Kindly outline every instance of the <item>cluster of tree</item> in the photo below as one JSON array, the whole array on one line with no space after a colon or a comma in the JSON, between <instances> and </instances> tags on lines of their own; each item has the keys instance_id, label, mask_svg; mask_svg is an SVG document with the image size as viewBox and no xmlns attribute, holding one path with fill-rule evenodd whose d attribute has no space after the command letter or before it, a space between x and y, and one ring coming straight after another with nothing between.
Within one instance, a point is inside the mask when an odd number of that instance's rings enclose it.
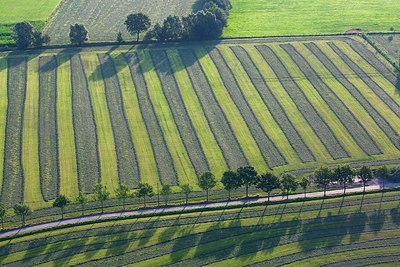
<instances>
[{"instance_id":1,"label":"cluster of tree","mask_svg":"<svg viewBox=\"0 0 400 267\"><path fill-rule=\"evenodd\" d=\"M50 38L47 34L43 34L42 32L35 29L34 28L31 23L27 22L20 22L15 24L13 29L14 35L13 33L13 38L16 44L19 49L25 49L31 47L41 47L45 44L51 43L50 42Z\"/></svg>"},{"instance_id":2,"label":"cluster of tree","mask_svg":"<svg viewBox=\"0 0 400 267\"><path fill-rule=\"evenodd\" d=\"M167 17L162 24L156 23L150 31L151 22L150 18L146 15L142 13L130 14L127 18L124 24L125 24L129 33L136 36L136 40L139 41L140 33L148 31L143 39L148 40L153 39L161 41L192 40L206 40L220 38L224 26L226 26L229 13L229 11L232 7L229 0L207 0L200 11L191 14L185 17L171 16ZM123 40L120 31L117 35L117 41L122 42Z\"/></svg>"},{"instance_id":3,"label":"cluster of tree","mask_svg":"<svg viewBox=\"0 0 400 267\"><path fill-rule=\"evenodd\" d=\"M268 172L259 175L255 169L251 166L239 167L236 171L229 170L224 172L220 180L223 186L228 193L228 199L231 199L231 191L244 187L247 199L249 195L249 187L253 186L267 193L269 202L271 193L275 190L280 190L288 198L290 193L296 191L299 186L303 189L306 198L307 188L311 183L309 177L303 177L300 179L293 175L288 173L284 173L279 177L272 173ZM367 183L373 179L374 175L381 178L383 182L391 176L390 171L385 165L373 171L369 167L364 166L357 170L352 168L348 165L344 165L333 168L325 167L321 167L314 172L314 178L313 183L324 189L324 198L328 186L334 183L343 185L345 195L347 185L354 183L355 178L358 177L363 184L365 193L365 187ZM142 198L144 207L146 207L146 199L155 196L154 188L149 184L141 182L135 191L130 190L127 185L122 184L114 191L116 198L120 200L124 211L125 209L127 198L135 197ZM198 182L199 187L205 191L206 201L209 202L209 191L217 185L218 181L212 172L205 172L199 177ZM96 184L93 188L93 198L100 202L102 214L104 211L104 202L110 198L110 192L107 187L101 184ZM30 207L24 204L16 204L13 208L15 214L21 217L22 226L25 224L25 217L32 213ZM158 205L160 205L160 196L164 198L165 205L168 205L169 197L172 192L172 185L165 184L161 186L161 191L157 189ZM61 209L61 217L64 218L64 209L71 201L64 195L60 195L53 201L53 206ZM81 207L82 217L84 214L85 206L89 199L88 195L80 191L75 200ZM179 186L185 197L185 203L188 204L189 196L193 191L192 185L184 184ZM3 227L3 220L6 214L6 207L0 203L0 214L2 229Z\"/></svg>"}]
</instances>

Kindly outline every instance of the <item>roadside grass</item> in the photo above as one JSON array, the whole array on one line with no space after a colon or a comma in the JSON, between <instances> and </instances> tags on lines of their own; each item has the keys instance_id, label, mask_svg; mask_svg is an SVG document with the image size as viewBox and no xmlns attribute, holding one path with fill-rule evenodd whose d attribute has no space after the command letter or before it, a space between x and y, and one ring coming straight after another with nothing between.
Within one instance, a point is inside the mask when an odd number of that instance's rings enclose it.
<instances>
[{"instance_id":1,"label":"roadside grass","mask_svg":"<svg viewBox=\"0 0 400 267\"><path fill-rule=\"evenodd\" d=\"M246 264L257 264L273 266L299 263L302 266L339 262L357 257L369 257L385 249L386 253L393 253L400 247L398 226L399 212L399 199L398 192L387 192L334 198L292 203L286 203L212 211L195 212L183 215L172 215L111 221L58 229L1 241L0 264L20 264L53 266L79 264L91 266L108 265L106 266L120 265L151 266L163 264L185 265L187 266L209 264L217 266L228 264L235 266ZM355 249L359 252L353 256Z\"/></svg>"},{"instance_id":2,"label":"roadside grass","mask_svg":"<svg viewBox=\"0 0 400 267\"><path fill-rule=\"evenodd\" d=\"M366 0L349 3L345 0L328 1L324 0L317 0L313 1L303 0L289 1L271 0L267 1L263 0L232 0L232 4L233 8L230 13L227 27L224 31L223 37L281 36L286 35L314 34L343 33L348 30L356 28L371 31L388 31L392 25L396 29L400 29L400 20L397 15L400 9L397 0L388 0L383 2L379 2L372 0Z\"/></svg>"},{"instance_id":3,"label":"roadside grass","mask_svg":"<svg viewBox=\"0 0 400 267\"><path fill-rule=\"evenodd\" d=\"M8 99L7 94L8 96L7 89L7 79L8 75L7 60L5 59L0 59L0 97L3 101L0 102L0 170L3 170L4 160L4 151L5 135L6 121L7 111ZM3 178L3 173L4 172L0 171L0 186L2 186Z\"/></svg>"}]
</instances>

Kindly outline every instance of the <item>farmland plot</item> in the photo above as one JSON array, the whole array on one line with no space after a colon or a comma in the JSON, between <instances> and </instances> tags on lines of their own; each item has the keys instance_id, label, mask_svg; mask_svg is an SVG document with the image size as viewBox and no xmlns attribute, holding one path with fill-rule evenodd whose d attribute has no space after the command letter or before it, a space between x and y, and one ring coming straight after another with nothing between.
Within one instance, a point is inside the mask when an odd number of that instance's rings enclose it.
<instances>
[{"instance_id":1,"label":"farmland plot","mask_svg":"<svg viewBox=\"0 0 400 267\"><path fill-rule=\"evenodd\" d=\"M89 41L115 41L118 32L122 33L125 40L129 40L136 39L127 33L125 25L123 24L128 14L141 12L149 16L153 25L158 22L161 23L168 15L184 16L199 9L203 0L170 0L166 1L162 0L145 1L137 0L127 0L123 1L117 0L67 0L62 2L56 12L46 25L45 32L49 34L53 43L68 43L69 26L75 23L80 23L85 25L89 32Z\"/></svg>"}]
</instances>

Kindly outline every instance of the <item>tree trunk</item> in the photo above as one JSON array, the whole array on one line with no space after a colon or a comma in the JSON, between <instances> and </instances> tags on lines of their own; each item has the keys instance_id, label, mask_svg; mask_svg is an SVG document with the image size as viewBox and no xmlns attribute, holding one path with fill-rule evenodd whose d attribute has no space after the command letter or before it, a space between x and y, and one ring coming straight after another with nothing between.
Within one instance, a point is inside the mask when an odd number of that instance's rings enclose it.
<instances>
[{"instance_id":1,"label":"tree trunk","mask_svg":"<svg viewBox=\"0 0 400 267\"><path fill-rule=\"evenodd\" d=\"M207 188L206 193L206 202L210 201L209 200L209 192Z\"/></svg>"},{"instance_id":2,"label":"tree trunk","mask_svg":"<svg viewBox=\"0 0 400 267\"><path fill-rule=\"evenodd\" d=\"M270 202L270 192L268 192L268 202Z\"/></svg>"},{"instance_id":3,"label":"tree trunk","mask_svg":"<svg viewBox=\"0 0 400 267\"><path fill-rule=\"evenodd\" d=\"M326 187L324 187L324 197L326 197Z\"/></svg>"},{"instance_id":4,"label":"tree trunk","mask_svg":"<svg viewBox=\"0 0 400 267\"><path fill-rule=\"evenodd\" d=\"M64 213L64 209L65 208L61 207L61 211L62 219L64 219L64 215L63 217Z\"/></svg>"},{"instance_id":5,"label":"tree trunk","mask_svg":"<svg viewBox=\"0 0 400 267\"><path fill-rule=\"evenodd\" d=\"M186 194L185 199L185 203L187 206L188 202L188 194Z\"/></svg>"},{"instance_id":6,"label":"tree trunk","mask_svg":"<svg viewBox=\"0 0 400 267\"><path fill-rule=\"evenodd\" d=\"M366 182L363 182L363 193L365 193L366 187Z\"/></svg>"},{"instance_id":7,"label":"tree trunk","mask_svg":"<svg viewBox=\"0 0 400 267\"><path fill-rule=\"evenodd\" d=\"M289 191L288 189L286 193L287 199L288 201Z\"/></svg>"},{"instance_id":8,"label":"tree trunk","mask_svg":"<svg viewBox=\"0 0 400 267\"><path fill-rule=\"evenodd\" d=\"M246 187L246 198L248 198L248 190L249 186L248 185L244 186Z\"/></svg>"},{"instance_id":9,"label":"tree trunk","mask_svg":"<svg viewBox=\"0 0 400 267\"><path fill-rule=\"evenodd\" d=\"M304 198L306 198L306 189L304 189Z\"/></svg>"},{"instance_id":10,"label":"tree trunk","mask_svg":"<svg viewBox=\"0 0 400 267\"><path fill-rule=\"evenodd\" d=\"M346 192L346 183L344 183L344 196Z\"/></svg>"},{"instance_id":11,"label":"tree trunk","mask_svg":"<svg viewBox=\"0 0 400 267\"><path fill-rule=\"evenodd\" d=\"M25 216L23 215L21 215L22 226L26 225L25 224Z\"/></svg>"},{"instance_id":12,"label":"tree trunk","mask_svg":"<svg viewBox=\"0 0 400 267\"><path fill-rule=\"evenodd\" d=\"M83 217L84 215L84 205L82 203L81 207L81 211Z\"/></svg>"},{"instance_id":13,"label":"tree trunk","mask_svg":"<svg viewBox=\"0 0 400 267\"><path fill-rule=\"evenodd\" d=\"M139 36L140 32L138 30L137 35L137 43L139 40Z\"/></svg>"},{"instance_id":14,"label":"tree trunk","mask_svg":"<svg viewBox=\"0 0 400 267\"><path fill-rule=\"evenodd\" d=\"M232 191L228 190L228 200L231 200L231 192Z\"/></svg>"},{"instance_id":15,"label":"tree trunk","mask_svg":"<svg viewBox=\"0 0 400 267\"><path fill-rule=\"evenodd\" d=\"M382 178L382 186L384 190L385 188L385 178Z\"/></svg>"},{"instance_id":16,"label":"tree trunk","mask_svg":"<svg viewBox=\"0 0 400 267\"><path fill-rule=\"evenodd\" d=\"M146 207L146 196L144 194L143 199L144 207Z\"/></svg>"},{"instance_id":17,"label":"tree trunk","mask_svg":"<svg viewBox=\"0 0 400 267\"><path fill-rule=\"evenodd\" d=\"M123 209L125 212L125 197L123 200Z\"/></svg>"}]
</instances>

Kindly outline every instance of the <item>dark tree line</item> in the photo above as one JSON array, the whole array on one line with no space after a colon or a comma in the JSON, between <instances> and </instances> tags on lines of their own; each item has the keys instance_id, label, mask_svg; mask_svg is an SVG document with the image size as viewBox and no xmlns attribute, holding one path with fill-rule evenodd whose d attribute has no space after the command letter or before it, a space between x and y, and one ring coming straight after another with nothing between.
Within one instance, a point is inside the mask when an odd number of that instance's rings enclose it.
<instances>
[{"instance_id":1,"label":"dark tree line","mask_svg":"<svg viewBox=\"0 0 400 267\"><path fill-rule=\"evenodd\" d=\"M14 35L13 33L13 38L16 43L17 47L20 49L25 49L31 47L37 47L35 48L41 47L46 44L50 43L50 37L46 34L44 34L38 30L33 27L31 23L27 22L18 22L20 23L16 23L13 29Z\"/></svg>"}]
</instances>

